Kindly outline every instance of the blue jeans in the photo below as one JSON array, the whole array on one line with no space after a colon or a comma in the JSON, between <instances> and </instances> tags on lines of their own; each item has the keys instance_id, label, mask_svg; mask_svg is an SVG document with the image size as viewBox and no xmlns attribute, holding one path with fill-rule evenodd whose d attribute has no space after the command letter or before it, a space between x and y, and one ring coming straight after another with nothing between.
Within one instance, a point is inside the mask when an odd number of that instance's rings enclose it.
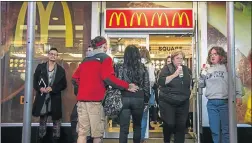
<instances>
[{"instance_id":1,"label":"blue jeans","mask_svg":"<svg viewBox=\"0 0 252 143\"><path fill-rule=\"evenodd\" d=\"M145 139L145 135L147 127L148 114L148 110L144 111L141 123L141 140L144 140Z\"/></svg>"},{"instance_id":2,"label":"blue jeans","mask_svg":"<svg viewBox=\"0 0 252 143\"><path fill-rule=\"evenodd\" d=\"M145 135L147 127L148 113L149 110L147 109L148 110L144 111L141 124L141 140L144 140L145 139ZM153 89L151 89L151 91L149 92L151 92L149 100L149 104L150 106L154 106L155 104L155 93Z\"/></svg>"},{"instance_id":3,"label":"blue jeans","mask_svg":"<svg viewBox=\"0 0 252 143\"><path fill-rule=\"evenodd\" d=\"M149 104L150 106L154 106L155 104L155 92L152 88L151 91L149 92L151 92L149 100Z\"/></svg>"},{"instance_id":4,"label":"blue jeans","mask_svg":"<svg viewBox=\"0 0 252 143\"><path fill-rule=\"evenodd\" d=\"M207 103L207 108L209 120L209 123L212 134L212 136L214 143L219 143L220 141L220 136L222 140L221 143L229 143L229 126L228 107L228 100L214 99L209 99ZM221 128L221 132L220 130Z\"/></svg>"}]
</instances>

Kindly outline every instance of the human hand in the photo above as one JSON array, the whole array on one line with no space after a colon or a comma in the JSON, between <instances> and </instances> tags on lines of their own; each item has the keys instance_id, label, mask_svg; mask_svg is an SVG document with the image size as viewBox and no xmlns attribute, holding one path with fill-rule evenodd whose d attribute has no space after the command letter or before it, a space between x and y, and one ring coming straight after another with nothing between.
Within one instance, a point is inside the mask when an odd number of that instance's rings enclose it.
<instances>
[{"instance_id":1,"label":"human hand","mask_svg":"<svg viewBox=\"0 0 252 143\"><path fill-rule=\"evenodd\" d=\"M139 87L132 83L130 84L129 85L128 91L133 92L137 92L139 88Z\"/></svg>"},{"instance_id":2,"label":"human hand","mask_svg":"<svg viewBox=\"0 0 252 143\"><path fill-rule=\"evenodd\" d=\"M236 98L236 104L237 106L241 106L242 104L242 98Z\"/></svg>"},{"instance_id":3,"label":"human hand","mask_svg":"<svg viewBox=\"0 0 252 143\"><path fill-rule=\"evenodd\" d=\"M40 92L42 93L46 93L47 92L45 88L41 87L43 88L40 88Z\"/></svg>"},{"instance_id":4,"label":"human hand","mask_svg":"<svg viewBox=\"0 0 252 143\"><path fill-rule=\"evenodd\" d=\"M178 75L182 72L182 68L176 68L178 69L174 72L173 76L174 74L174 77L180 76Z\"/></svg>"},{"instance_id":5,"label":"human hand","mask_svg":"<svg viewBox=\"0 0 252 143\"><path fill-rule=\"evenodd\" d=\"M47 87L46 90L47 94L48 93L52 91L52 88L51 87Z\"/></svg>"},{"instance_id":6,"label":"human hand","mask_svg":"<svg viewBox=\"0 0 252 143\"><path fill-rule=\"evenodd\" d=\"M209 65L207 64L203 64L203 65L200 70L200 77L204 78L207 74L207 69L208 71Z\"/></svg>"}]
</instances>

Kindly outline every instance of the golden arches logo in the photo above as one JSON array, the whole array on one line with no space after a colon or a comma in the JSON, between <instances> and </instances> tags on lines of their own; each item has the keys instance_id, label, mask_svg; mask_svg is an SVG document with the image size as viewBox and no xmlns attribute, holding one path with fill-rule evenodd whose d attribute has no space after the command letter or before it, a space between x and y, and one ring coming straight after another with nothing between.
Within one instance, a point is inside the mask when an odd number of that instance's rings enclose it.
<instances>
[{"instance_id":1,"label":"golden arches logo","mask_svg":"<svg viewBox=\"0 0 252 143\"><path fill-rule=\"evenodd\" d=\"M185 14L187 25L188 26L190 26L190 24L188 16L184 11L181 15L177 12L176 12L173 17L172 22L172 26L174 26L174 22L176 18L177 15L179 19L179 25L182 25L183 17Z\"/></svg>"},{"instance_id":2,"label":"golden arches logo","mask_svg":"<svg viewBox=\"0 0 252 143\"><path fill-rule=\"evenodd\" d=\"M42 3L42 2L39 1L35 3L37 3L40 20L40 33L41 43L47 43L48 39L48 30L50 19L51 14L54 3L55 2L50 1L46 7L46 10L44 7ZM68 47L73 47L73 29L71 16L69 8L66 2L61 2L61 6L62 5L65 22L66 29L65 32L65 42L66 40L65 46ZM22 6L19 13L17 22L16 27L15 33L14 46L18 47L22 46L23 42L22 38L23 36L23 29L21 29L21 25L24 25L25 16L26 14L28 2L23 2Z\"/></svg>"},{"instance_id":3,"label":"golden arches logo","mask_svg":"<svg viewBox=\"0 0 252 143\"><path fill-rule=\"evenodd\" d=\"M116 12L113 12L110 18L109 25L109 26L113 26L112 25L113 20L112 22L114 15L116 18L116 22L117 26L119 26L121 17L122 15L124 19L124 25L127 26L127 20L125 14L122 12L121 11L118 15Z\"/></svg>"},{"instance_id":4,"label":"golden arches logo","mask_svg":"<svg viewBox=\"0 0 252 143\"><path fill-rule=\"evenodd\" d=\"M136 14L137 20L138 27L141 23L141 20L140 22L142 15L143 15L145 19L145 25L148 26L148 23L147 18L145 14L146 13L141 13L139 14L135 12L135 14L134 12L132 16L131 17L130 26L133 26L133 20Z\"/></svg>"},{"instance_id":5,"label":"golden arches logo","mask_svg":"<svg viewBox=\"0 0 252 143\"><path fill-rule=\"evenodd\" d=\"M153 14L151 22L151 26L155 25L154 24L154 21L156 14L158 18L158 25L161 25L162 16L164 15L166 22L166 26L169 26L169 23L166 13L161 13L159 16L159 12L158 14L157 12Z\"/></svg>"}]
</instances>

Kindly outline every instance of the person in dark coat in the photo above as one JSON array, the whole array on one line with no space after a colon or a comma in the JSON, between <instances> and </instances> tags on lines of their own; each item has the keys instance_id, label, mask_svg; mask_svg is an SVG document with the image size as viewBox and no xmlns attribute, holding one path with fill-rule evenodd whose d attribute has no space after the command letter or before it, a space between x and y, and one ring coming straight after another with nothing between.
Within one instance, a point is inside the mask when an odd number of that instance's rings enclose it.
<instances>
[{"instance_id":1,"label":"person in dark coat","mask_svg":"<svg viewBox=\"0 0 252 143\"><path fill-rule=\"evenodd\" d=\"M190 89L191 85L191 75L190 70L185 66L181 64L185 56L184 52L179 51L175 51L171 56L172 63L164 66L161 71L159 75L158 83L160 87L159 103L161 118L163 121L163 127L164 143L170 143L171 135L174 134L174 143L185 143L185 135L186 123L189 111L189 98L191 93Z\"/></svg>"},{"instance_id":2,"label":"person in dark coat","mask_svg":"<svg viewBox=\"0 0 252 143\"><path fill-rule=\"evenodd\" d=\"M58 50L55 48L51 48L49 51L48 56L49 60L46 62L38 65L35 71L34 75L33 86L36 91L36 97L34 102L32 111L32 115L36 117L40 117L39 134L39 142L42 142L43 138L46 134L46 125L48 116L52 116L53 126L53 143L57 143L60 137L60 130L62 114L62 108L61 91L63 91L67 86L66 76L65 71L60 65L56 63L56 60L58 56Z\"/></svg>"}]
</instances>

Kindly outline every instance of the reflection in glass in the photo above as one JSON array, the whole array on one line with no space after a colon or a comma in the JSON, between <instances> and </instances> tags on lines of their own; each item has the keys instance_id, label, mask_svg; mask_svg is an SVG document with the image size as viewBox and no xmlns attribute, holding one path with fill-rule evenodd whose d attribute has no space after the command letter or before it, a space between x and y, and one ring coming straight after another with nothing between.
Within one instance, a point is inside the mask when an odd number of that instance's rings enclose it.
<instances>
[{"instance_id":1,"label":"reflection in glass","mask_svg":"<svg viewBox=\"0 0 252 143\"><path fill-rule=\"evenodd\" d=\"M71 77L78 64L83 58L83 54L90 40L91 30L91 2L37 2L37 11L35 33L35 39L33 69L34 70L39 63L45 62L48 55L48 50L52 47L56 47L59 51L59 58L58 63L65 68L67 77L68 87L62 94L63 118L62 117L63 122L69 122L71 113L74 105L76 101L71 84ZM2 22L1 28L2 32L1 41L5 49L4 63L2 64L4 67L0 69L4 75L2 80L3 86L1 86L3 93L1 100L2 112L1 118L3 123L23 123L23 104L21 99L23 99L24 91L26 59L26 40L27 24L26 20L27 2L14 2L1 2ZM32 118L32 122L37 122L39 118Z\"/></svg>"}]
</instances>

